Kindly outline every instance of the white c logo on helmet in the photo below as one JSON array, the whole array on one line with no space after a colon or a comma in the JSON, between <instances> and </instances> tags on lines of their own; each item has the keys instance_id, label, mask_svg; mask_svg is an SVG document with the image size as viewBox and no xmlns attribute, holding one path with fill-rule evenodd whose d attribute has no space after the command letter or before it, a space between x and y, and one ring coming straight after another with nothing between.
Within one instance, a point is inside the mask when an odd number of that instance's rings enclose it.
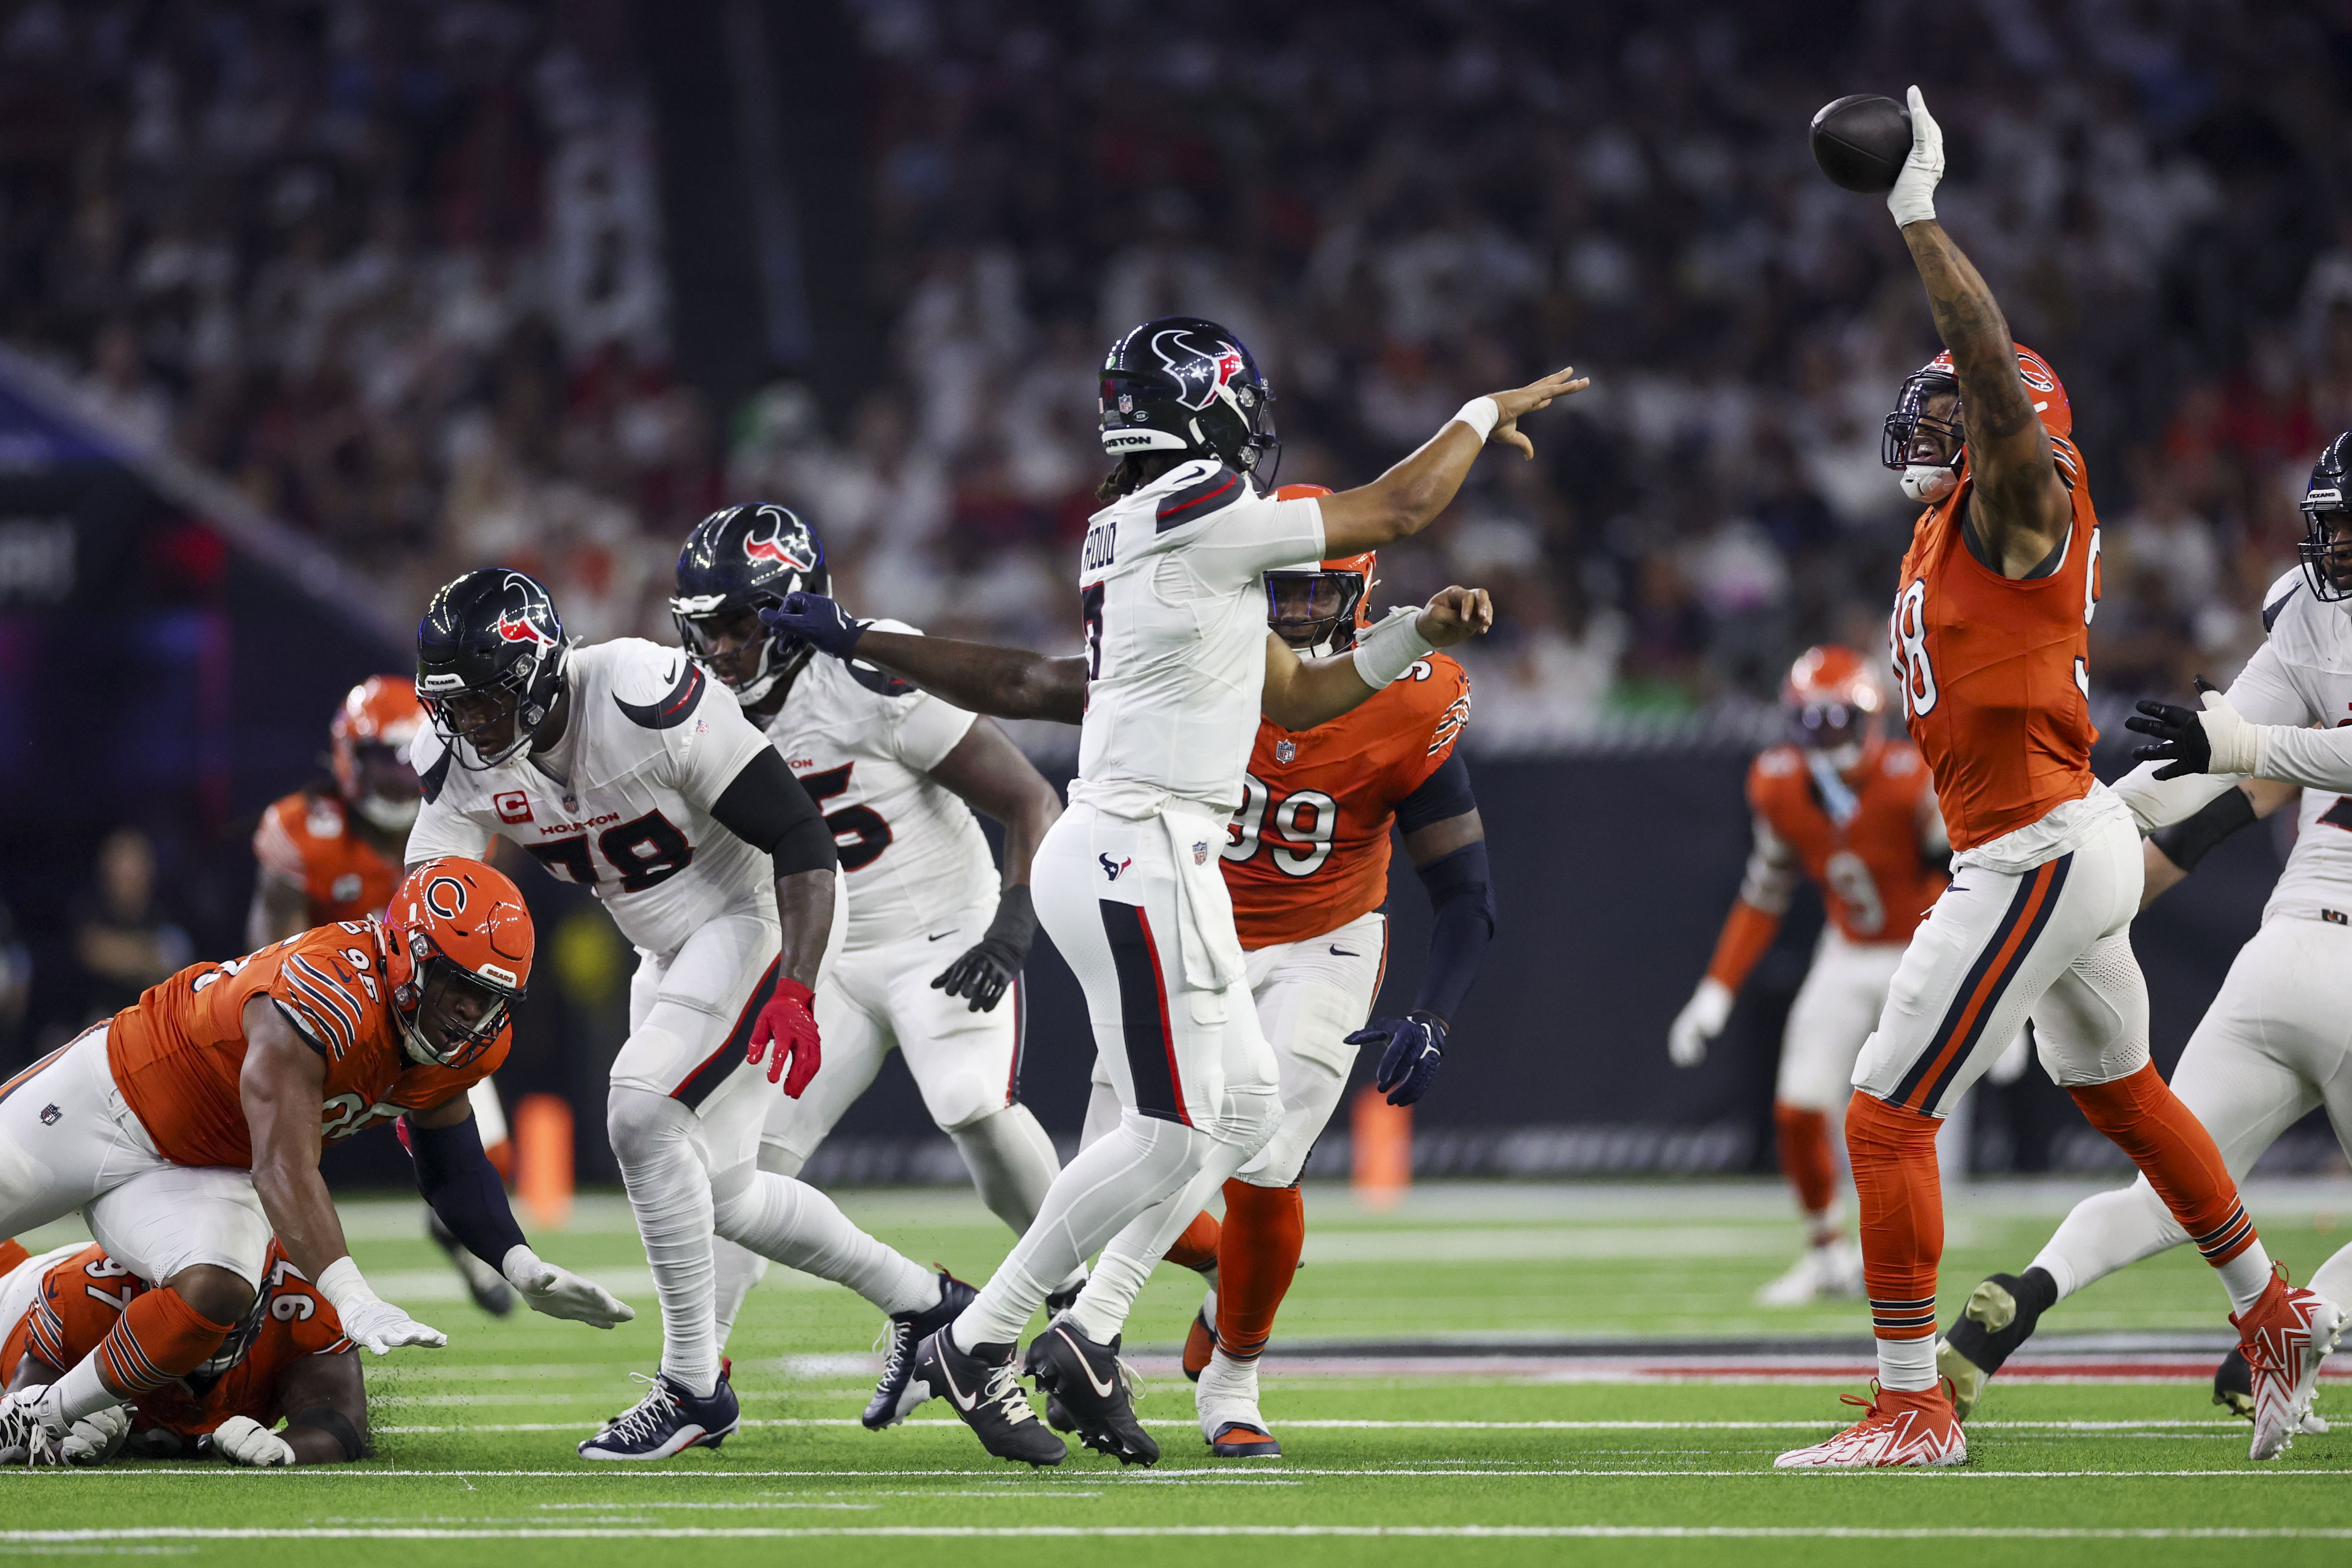
<instances>
[{"instance_id":1,"label":"white c logo on helmet","mask_svg":"<svg viewBox=\"0 0 2352 1568\"><path fill-rule=\"evenodd\" d=\"M453 877L438 876L427 882L423 893L423 899L428 909L443 919L453 919L464 911L467 900L467 891L463 884Z\"/></svg>"}]
</instances>

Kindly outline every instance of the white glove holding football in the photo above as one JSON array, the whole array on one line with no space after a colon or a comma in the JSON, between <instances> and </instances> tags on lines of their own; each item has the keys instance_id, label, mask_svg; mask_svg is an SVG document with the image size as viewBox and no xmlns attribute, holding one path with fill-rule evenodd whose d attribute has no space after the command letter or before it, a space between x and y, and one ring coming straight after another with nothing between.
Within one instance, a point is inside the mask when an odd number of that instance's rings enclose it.
<instances>
[{"instance_id":1,"label":"white glove holding football","mask_svg":"<svg viewBox=\"0 0 2352 1568\"><path fill-rule=\"evenodd\" d=\"M412 1318L404 1310L380 1298L366 1283L353 1260L347 1255L335 1260L320 1272L314 1287L335 1309L347 1338L380 1357L405 1345L439 1349L446 1344L446 1334Z\"/></svg>"},{"instance_id":2,"label":"white glove holding football","mask_svg":"<svg viewBox=\"0 0 2352 1568\"><path fill-rule=\"evenodd\" d=\"M500 1271L524 1301L536 1311L605 1330L634 1320L635 1310L590 1279L540 1258L528 1246L519 1245L509 1250Z\"/></svg>"},{"instance_id":3,"label":"white glove holding football","mask_svg":"<svg viewBox=\"0 0 2352 1568\"><path fill-rule=\"evenodd\" d=\"M1710 1041L1724 1030L1735 1000L1733 991L1713 977L1703 978L1691 997L1670 1026L1668 1042L1670 1058L1676 1067L1689 1069L1704 1063Z\"/></svg>"},{"instance_id":4,"label":"white glove holding football","mask_svg":"<svg viewBox=\"0 0 2352 1568\"><path fill-rule=\"evenodd\" d=\"M1937 217L1932 195L1946 170L1946 157L1941 129L1928 112L1920 89L1915 85L1908 89L1907 100L1913 130L1913 147L1886 199L1888 208L1899 227Z\"/></svg>"},{"instance_id":5,"label":"white glove holding football","mask_svg":"<svg viewBox=\"0 0 2352 1568\"><path fill-rule=\"evenodd\" d=\"M248 1468L274 1468L292 1466L297 1462L295 1452L285 1440L249 1417L236 1415L225 1422L211 1434L212 1447L232 1464Z\"/></svg>"},{"instance_id":6,"label":"white glove holding football","mask_svg":"<svg viewBox=\"0 0 2352 1568\"><path fill-rule=\"evenodd\" d=\"M127 1405L111 1406L73 1422L64 1436L58 1441L58 1456L65 1465L78 1467L94 1467L106 1463L121 1451L130 1434L131 1413Z\"/></svg>"}]
</instances>

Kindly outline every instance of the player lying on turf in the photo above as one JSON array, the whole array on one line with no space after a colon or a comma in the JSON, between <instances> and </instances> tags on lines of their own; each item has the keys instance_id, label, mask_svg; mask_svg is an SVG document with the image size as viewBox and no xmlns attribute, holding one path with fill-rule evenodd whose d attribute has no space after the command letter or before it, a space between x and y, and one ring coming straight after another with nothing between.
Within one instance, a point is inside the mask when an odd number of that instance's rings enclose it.
<instances>
[{"instance_id":1,"label":"player lying on turf","mask_svg":"<svg viewBox=\"0 0 2352 1568\"><path fill-rule=\"evenodd\" d=\"M713 1236L853 1289L892 1317L945 1310L952 1283L861 1232L822 1193L756 1163L760 1132L780 1077L785 1096L799 1097L819 1068L820 1035L809 1006L840 928L836 846L803 786L735 703L682 650L632 637L573 648L544 587L523 573L488 567L464 575L436 593L418 631L419 688L434 726L415 750L425 799L406 850L411 858L485 851L497 836L518 842L556 874L592 889L639 954L630 990L630 1035L611 1067L607 1128L660 1300L664 1332L659 1370L641 1401L579 1446L585 1458L646 1462L723 1440L740 1422L716 1339Z\"/></svg>"},{"instance_id":2,"label":"player lying on turf","mask_svg":"<svg viewBox=\"0 0 2352 1568\"><path fill-rule=\"evenodd\" d=\"M211 1356L190 1371L144 1391L127 1405L111 1405L78 1420L59 1440L39 1434L37 1453L0 1452L0 1463L96 1465L124 1452L139 1458L179 1458L211 1453L236 1465L260 1468L344 1462L362 1457L367 1442L366 1394L360 1357L331 1304L312 1288L273 1237L254 1302ZM0 1277L0 1381L10 1393L52 1384L113 1335L126 1314L154 1289L95 1244L61 1247Z\"/></svg>"},{"instance_id":3,"label":"player lying on turf","mask_svg":"<svg viewBox=\"0 0 2352 1568\"><path fill-rule=\"evenodd\" d=\"M103 1341L51 1384L0 1399L0 1449L60 1440L75 1423L186 1375L216 1355L261 1289L273 1235L355 1342L379 1354L407 1345L439 1346L446 1337L374 1294L352 1260L318 1165L321 1144L401 1116L426 1199L477 1255L499 1258L509 1280L537 1310L607 1327L634 1314L595 1284L541 1260L525 1243L474 1129L465 1091L502 1060L510 1040L510 1007L524 995L535 947L529 914L512 883L489 866L455 858L421 866L403 882L385 918L324 926L236 960L190 966L0 1087L0 1235L15 1234L79 1209L109 1258L155 1287L131 1302Z\"/></svg>"},{"instance_id":4,"label":"player lying on turf","mask_svg":"<svg viewBox=\"0 0 2352 1568\"><path fill-rule=\"evenodd\" d=\"M1727 1024L1737 992L1774 940L1801 872L1818 886L1830 920L1786 1019L1773 1106L1780 1166L1803 1210L1810 1245L1796 1263L1759 1292L1759 1304L1783 1306L1864 1294L1861 1253L1845 1240L1832 1130L1849 1094L1854 1063L1885 1001L1887 989L1918 921L1944 888L1951 848L1927 767L1911 742L1884 735L1882 690L1858 654L1841 646L1811 647L1795 661L1781 693L1792 739L1757 756L1746 782L1755 838L1741 889L1724 924L1709 968L1668 1031L1669 1052L1676 1067L1696 1068Z\"/></svg>"},{"instance_id":5,"label":"player lying on turf","mask_svg":"<svg viewBox=\"0 0 2352 1568\"><path fill-rule=\"evenodd\" d=\"M870 1086L891 1049L898 1048L935 1124L953 1142L984 1201L1017 1235L1026 1229L1060 1165L1051 1140L1018 1097L1024 1014L1021 976L1036 929L1028 876L1037 844L1062 809L1059 795L996 725L866 666L816 658L808 642L771 632L758 616L795 589L824 593L831 583L822 542L808 523L782 505L744 505L715 512L697 526L679 556L671 614L686 649L727 689L814 797L836 841L846 894L845 927L812 1005L824 1041L825 1067L799 1098L772 1097L758 1152L761 1169L795 1176L837 1121ZM913 1347L970 1301L971 1288L947 1279L939 1307L890 1321L883 1375L862 1419L877 1430L900 1418L910 1396ZM722 1237L716 1245L719 1345L768 1260ZM1001 877L973 811L1004 825L1004 864ZM885 621L885 629L916 635L913 627Z\"/></svg>"},{"instance_id":6,"label":"player lying on turf","mask_svg":"<svg viewBox=\"0 0 2352 1568\"><path fill-rule=\"evenodd\" d=\"M2300 830L2254 937L2244 945L2182 1055L2172 1089L2210 1131L2231 1174L2241 1176L2285 1130L2315 1107L2325 1107L2340 1140L2352 1147L2352 1058L2344 1026L2352 905L2352 774L2337 731L2305 728L2334 723L2352 709L2352 431L2335 438L2314 467L2302 504L2307 524L2301 567L2277 580L2264 595L2266 639L2210 714L2153 702L2126 725L2160 738L2139 753L2149 759L2116 786L2150 837L2144 850L2152 896L2189 871L2221 839L2287 802L2303 784ZM1939 1355L1962 1415L2055 1302L2114 1271L2188 1239L2145 1180L2079 1204L2028 1268L1985 1279L1950 1326ZM2291 1419L2265 1403L2285 1397L2304 1428L2319 1364L2334 1340L2315 1319L2313 1338L2300 1348L2266 1342L2241 1348L2216 1372L2216 1399L2265 1426ZM2352 1247L2333 1256L2311 1279L2338 1323L2352 1302ZM2246 1357L2266 1351L2297 1375L2257 1378Z\"/></svg>"},{"instance_id":7,"label":"player lying on turf","mask_svg":"<svg viewBox=\"0 0 2352 1568\"><path fill-rule=\"evenodd\" d=\"M976 711L1080 721L1080 778L1039 857L1039 911L1082 984L1121 1117L1057 1178L1039 1219L968 1310L921 1350L918 1371L1000 1457L1058 1464L1066 1449L1037 1424L1013 1376L1013 1340L1059 1276L1107 1241L1098 1272L1138 1282L1197 1215L1203 1201L1276 1137L1284 1088L1250 994L1250 971L1223 878L1209 867L1245 797L1246 764L1261 712L1293 731L1309 731L1350 711L1445 644L1482 631L1492 615L1481 593L1449 588L1419 615L1401 611L1360 635L1349 655L1305 659L1264 626L1265 574L1364 552L1424 527L1446 506L1491 434L1531 452L1515 420L1584 386L1569 373L1467 405L1459 418L1371 486L1342 494L1286 500L1257 493L1271 479L1270 387L1232 334L1212 323L1177 317L1139 326L1112 348L1100 380L1104 448L1118 459L1082 549L1079 579L1087 651L1077 660L866 630L826 600L796 595L765 618L839 658L860 657ZM1066 1312L1031 1347L1024 1365L1071 1415L1084 1442L1129 1462L1156 1460L1158 1447L1135 1420L1117 1354L1124 1302L1089 1330ZM1425 1081L1435 1031L1414 1027L1402 1054Z\"/></svg>"},{"instance_id":8,"label":"player lying on turf","mask_svg":"<svg viewBox=\"0 0 2352 1568\"><path fill-rule=\"evenodd\" d=\"M425 717L410 677L378 674L352 688L330 724L331 790L305 788L283 796L264 812L252 840L257 870L247 923L248 947L257 950L318 926L383 914L399 880L406 836L421 805L420 785L406 755ZM514 1294L496 1268L460 1245L436 1212L426 1209L427 1234L445 1251L478 1306L498 1317L512 1311ZM485 1077L467 1092L485 1153L502 1176L509 1174L510 1155L503 1110L492 1079Z\"/></svg>"},{"instance_id":9,"label":"player lying on turf","mask_svg":"<svg viewBox=\"0 0 2352 1568\"><path fill-rule=\"evenodd\" d=\"M2095 1126L2128 1154L2221 1276L2260 1384L2253 1458L2273 1458L2291 1437L2312 1344L2334 1333L2334 1309L2276 1277L2213 1139L2166 1085L2148 1058L2147 991L2127 933L2142 891L2140 848L2130 809L2091 770L2087 627L2098 603L2097 527L2063 387L2042 358L2015 343L1990 288L1936 220L1931 195L1945 166L1941 135L1916 88L1909 93L1914 147L1886 201L1920 273L1946 352L1906 382L1887 424L1885 459L1927 507L1903 563L1889 640L1910 732L1928 763L1954 847L1953 878L1906 949L1877 1026L1858 1059L1845 1124L1879 1363L1879 1390L1863 1419L1828 1439L1780 1456L1781 1468L1949 1465L1965 1461L1968 1443L1937 1371L1936 1281L1944 1233L1935 1136L1940 1123L2031 1017L2040 1062Z\"/></svg>"}]
</instances>

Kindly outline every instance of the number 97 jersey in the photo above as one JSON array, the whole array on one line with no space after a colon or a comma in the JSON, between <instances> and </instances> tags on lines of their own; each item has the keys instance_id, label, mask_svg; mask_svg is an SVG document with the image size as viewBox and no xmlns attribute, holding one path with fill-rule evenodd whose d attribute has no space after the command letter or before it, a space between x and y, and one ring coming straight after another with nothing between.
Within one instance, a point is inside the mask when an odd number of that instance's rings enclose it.
<instances>
[{"instance_id":1,"label":"number 97 jersey","mask_svg":"<svg viewBox=\"0 0 2352 1568\"><path fill-rule=\"evenodd\" d=\"M1416 662L1409 672L1339 719L1306 731L1290 731L1262 719L1254 743L1242 806L1234 815L1222 852L1241 944L1247 950L1312 939L1381 908L1387 895L1391 827L1397 806L1445 762L1469 719L1471 682L1460 665L1442 651Z\"/></svg>"}]
</instances>

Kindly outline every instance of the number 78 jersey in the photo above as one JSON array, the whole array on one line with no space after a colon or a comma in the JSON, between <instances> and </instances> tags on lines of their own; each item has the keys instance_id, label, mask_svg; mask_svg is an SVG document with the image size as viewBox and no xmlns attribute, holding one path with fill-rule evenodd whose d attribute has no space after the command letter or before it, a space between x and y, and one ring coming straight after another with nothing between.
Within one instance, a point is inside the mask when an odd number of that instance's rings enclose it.
<instances>
[{"instance_id":1,"label":"number 78 jersey","mask_svg":"<svg viewBox=\"0 0 2352 1568\"><path fill-rule=\"evenodd\" d=\"M1381 907L1387 895L1391 826L1397 806L1444 763L1469 721L1470 682L1461 665L1443 652L1432 654L1350 712L1313 730L1293 732L1262 719L1251 755L1244 803L1228 827L1223 868L1242 946L1251 950L1318 937Z\"/></svg>"}]
</instances>

